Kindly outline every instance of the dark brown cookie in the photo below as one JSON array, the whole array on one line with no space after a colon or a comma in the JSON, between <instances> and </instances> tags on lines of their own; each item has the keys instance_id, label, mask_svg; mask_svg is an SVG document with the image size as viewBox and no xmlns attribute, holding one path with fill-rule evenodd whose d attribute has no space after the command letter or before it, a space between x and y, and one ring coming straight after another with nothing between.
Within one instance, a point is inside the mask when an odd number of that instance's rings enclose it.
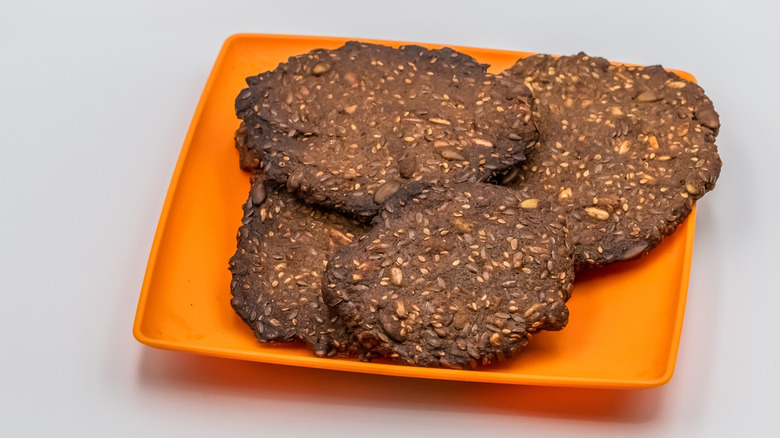
<instances>
[{"instance_id":1,"label":"dark brown cookie","mask_svg":"<svg viewBox=\"0 0 780 438\"><path fill-rule=\"evenodd\" d=\"M688 216L695 201L713 188L720 172L721 161L714 143L720 125L718 115L700 87L658 66L636 67L610 64L606 59L580 55L555 58L548 55L539 55L520 60L503 74L517 82L530 85L535 97L534 119L540 131L540 141L522 165L512 186L548 203L557 211L566 212L575 252L576 270L635 258L649 251L674 230Z\"/></svg>"},{"instance_id":2,"label":"dark brown cookie","mask_svg":"<svg viewBox=\"0 0 780 438\"><path fill-rule=\"evenodd\" d=\"M405 364L457 368L473 368L477 365L501 361L516 354L537 330L561 330L569 319L565 302L569 297L573 275L572 253L561 218L535 201L519 198L517 191L484 183L461 183L447 188L436 186L425 191L418 197L402 206L390 204L374 221L374 226L368 234L336 251L327 267L323 289L324 301L338 313L365 347Z\"/></svg>"},{"instance_id":3,"label":"dark brown cookie","mask_svg":"<svg viewBox=\"0 0 780 438\"><path fill-rule=\"evenodd\" d=\"M262 342L286 342L301 338L319 356L331 356L350 348L351 338L344 325L323 303L320 293L323 275L327 261L335 249L364 234L368 230L364 225L334 212L329 212L307 205L257 174L252 186L249 197L244 207L244 216L237 235L238 245L237 251L230 261L232 298L231 304L239 316L253 329L258 340Z\"/></svg>"},{"instance_id":4,"label":"dark brown cookie","mask_svg":"<svg viewBox=\"0 0 780 438\"><path fill-rule=\"evenodd\" d=\"M524 160L524 150L537 139L537 132L530 120L530 90L521 83L506 83L485 72L487 68L470 57L447 48L430 50L417 46L404 46L398 49L378 45L350 42L336 50L317 50L290 59L274 70L247 79L249 87L241 92L236 101L237 115L246 122L253 144L259 147L264 168L269 178L284 184L305 200L357 216L371 217L400 189L412 182L439 183L488 180L496 171L504 170Z\"/></svg>"}]
</instances>

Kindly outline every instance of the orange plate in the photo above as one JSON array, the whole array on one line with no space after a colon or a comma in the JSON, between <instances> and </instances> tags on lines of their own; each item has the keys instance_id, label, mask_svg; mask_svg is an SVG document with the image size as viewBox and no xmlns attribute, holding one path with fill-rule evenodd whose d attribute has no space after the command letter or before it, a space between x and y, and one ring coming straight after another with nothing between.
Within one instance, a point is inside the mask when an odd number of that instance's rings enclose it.
<instances>
[{"instance_id":1,"label":"orange plate","mask_svg":"<svg viewBox=\"0 0 780 438\"><path fill-rule=\"evenodd\" d=\"M695 210L679 229L648 256L636 262L624 263L578 277L570 305L570 325L560 333L539 333L517 360L472 371L408 367L387 362L363 363L351 358L316 358L300 344L272 345L257 343L250 329L236 316L230 306L230 274L226 266L236 247L236 233L249 187L248 175L239 170L237 153L233 145L233 133L239 123L234 114L234 100L247 77L276 67L290 56L321 48L337 48L348 39L298 36L241 34L230 37L222 48L201 97L175 169L154 240L136 314L133 332L137 340L150 346L253 361L347 371L411 377L499 383L591 387L646 388L664 384L672 377L683 320L694 235ZM462 47L453 47L491 65L496 73L529 53ZM377 41L396 46L404 43L392 41ZM424 44L432 49L441 45Z\"/></svg>"}]
</instances>

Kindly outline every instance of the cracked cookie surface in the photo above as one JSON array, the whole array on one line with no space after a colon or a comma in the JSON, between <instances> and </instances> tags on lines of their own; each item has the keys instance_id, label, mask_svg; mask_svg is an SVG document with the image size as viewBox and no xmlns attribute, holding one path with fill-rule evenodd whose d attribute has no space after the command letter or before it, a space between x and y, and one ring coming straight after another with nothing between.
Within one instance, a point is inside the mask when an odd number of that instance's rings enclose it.
<instances>
[{"instance_id":1,"label":"cracked cookie surface","mask_svg":"<svg viewBox=\"0 0 780 438\"><path fill-rule=\"evenodd\" d=\"M501 75L531 86L535 100L534 119L540 132L539 142L529 153L529 159L503 181L528 196L544 200L555 210L566 214L574 248L577 270L606 265L616 261L633 259L648 252L685 220L695 201L713 188L721 170L721 161L714 142L720 126L719 118L710 100L699 86L657 66L637 67L611 64L603 58L590 57L582 53L574 56L537 55L520 60Z\"/></svg>"},{"instance_id":2,"label":"cracked cookie surface","mask_svg":"<svg viewBox=\"0 0 780 438\"><path fill-rule=\"evenodd\" d=\"M338 317L334 315L322 301L321 284L327 261L335 249L364 234L368 229L364 224L339 214L308 205L287 192L284 188L265 180L261 174L255 174L247 202L243 206L244 214L237 238L237 251L230 261L232 306L236 312L252 329L260 342L287 342L300 339L319 356L332 356L356 349L351 335Z\"/></svg>"},{"instance_id":3,"label":"cracked cookie surface","mask_svg":"<svg viewBox=\"0 0 780 438\"><path fill-rule=\"evenodd\" d=\"M486 72L487 66L478 63L471 57L447 48L431 50L416 46L389 47L355 42L350 42L335 50L316 50L290 59L273 70L247 79L248 86L236 99L236 114L245 122L253 144L269 178L285 185L305 200L353 215L368 218L380 211L383 204L410 183L444 184L450 182L485 181L496 172L507 169L523 160L525 150L537 139L537 132L530 120L530 90L521 83L506 81Z\"/></svg>"},{"instance_id":4,"label":"cracked cookie surface","mask_svg":"<svg viewBox=\"0 0 780 438\"><path fill-rule=\"evenodd\" d=\"M571 291L573 276L572 255L562 218L536 202L521 198L512 189L481 183L462 183L447 187L433 186L404 205L388 204L367 234L336 251L328 264L322 290L324 301L336 311L365 347L404 364L469 369L515 356L537 330L561 330L568 322L568 310L565 304Z\"/></svg>"}]
</instances>

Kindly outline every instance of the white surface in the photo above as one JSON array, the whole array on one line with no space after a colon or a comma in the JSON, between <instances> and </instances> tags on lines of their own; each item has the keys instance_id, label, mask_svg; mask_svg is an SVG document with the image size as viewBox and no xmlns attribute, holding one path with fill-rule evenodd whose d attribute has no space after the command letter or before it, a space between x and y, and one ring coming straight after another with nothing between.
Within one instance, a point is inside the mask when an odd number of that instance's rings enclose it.
<instances>
[{"instance_id":1,"label":"white surface","mask_svg":"<svg viewBox=\"0 0 780 438\"><path fill-rule=\"evenodd\" d=\"M262 2L239 2L100 2L0 2L0 292L0 436L41 436L379 436L722 436L772 434L779 399L776 316L780 295L775 279L778 265L778 121L778 9L775 2L714 2L680 5L675 1L547 4L434 2ZM718 142L725 167L715 190L700 202L687 312L675 377L667 386L648 391L596 391L432 382L298 369L215 359L150 349L132 339L131 327L151 242L174 165L204 83L225 37L240 32L328 35L422 41L565 54L581 51L641 65L657 63L693 72L715 103L723 124Z\"/></svg>"}]
</instances>

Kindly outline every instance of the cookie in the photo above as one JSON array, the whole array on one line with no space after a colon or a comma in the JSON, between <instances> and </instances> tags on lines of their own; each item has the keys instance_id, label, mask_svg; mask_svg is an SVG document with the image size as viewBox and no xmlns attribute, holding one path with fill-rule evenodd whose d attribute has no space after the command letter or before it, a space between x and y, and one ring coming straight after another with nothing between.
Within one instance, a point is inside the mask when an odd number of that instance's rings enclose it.
<instances>
[{"instance_id":1,"label":"cookie","mask_svg":"<svg viewBox=\"0 0 780 438\"><path fill-rule=\"evenodd\" d=\"M323 273L328 259L335 249L364 234L367 230L365 225L333 212L328 212L304 203L258 174L253 181L249 197L243 208L244 214L237 238L237 251L230 261L232 306L236 312L254 331L259 342L286 342L301 339L319 356L332 356L351 349L351 336L344 325L324 304L320 293Z\"/></svg>"},{"instance_id":2,"label":"cookie","mask_svg":"<svg viewBox=\"0 0 780 438\"><path fill-rule=\"evenodd\" d=\"M520 60L503 74L518 83L526 83L531 87L535 98L534 119L540 132L540 140L520 169L503 179L528 196L549 203L554 210L566 214L574 248L576 270L606 265L616 261L633 259L648 252L685 220L695 201L713 188L720 172L721 162L714 142L720 126L719 118L711 102L700 87L659 66L643 67L612 65L604 59L581 54L557 58L547 55L534 56Z\"/></svg>"},{"instance_id":3,"label":"cookie","mask_svg":"<svg viewBox=\"0 0 780 438\"><path fill-rule=\"evenodd\" d=\"M336 250L327 267L322 290L324 300L345 322L365 347L404 364L468 369L513 357L538 330L561 330L568 322L568 310L565 304L571 292L573 276L572 250L568 243L566 229L560 217L534 200L520 199L517 191L485 183L461 183L449 187L433 186L405 205L388 204L387 209L374 219L374 227L364 236Z\"/></svg>"},{"instance_id":4,"label":"cookie","mask_svg":"<svg viewBox=\"0 0 780 438\"><path fill-rule=\"evenodd\" d=\"M245 122L269 178L285 185L307 201L361 217L372 217L398 191L412 182L438 183L488 180L496 171L503 171L523 160L526 148L537 139L537 131L531 122L530 91L521 83L505 82L486 72L486 67L470 57L447 48L430 50L417 46L403 46L398 49L379 45L350 42L336 50L318 50L291 58L274 70L247 79L248 86L236 98L236 114Z\"/></svg>"}]
</instances>

